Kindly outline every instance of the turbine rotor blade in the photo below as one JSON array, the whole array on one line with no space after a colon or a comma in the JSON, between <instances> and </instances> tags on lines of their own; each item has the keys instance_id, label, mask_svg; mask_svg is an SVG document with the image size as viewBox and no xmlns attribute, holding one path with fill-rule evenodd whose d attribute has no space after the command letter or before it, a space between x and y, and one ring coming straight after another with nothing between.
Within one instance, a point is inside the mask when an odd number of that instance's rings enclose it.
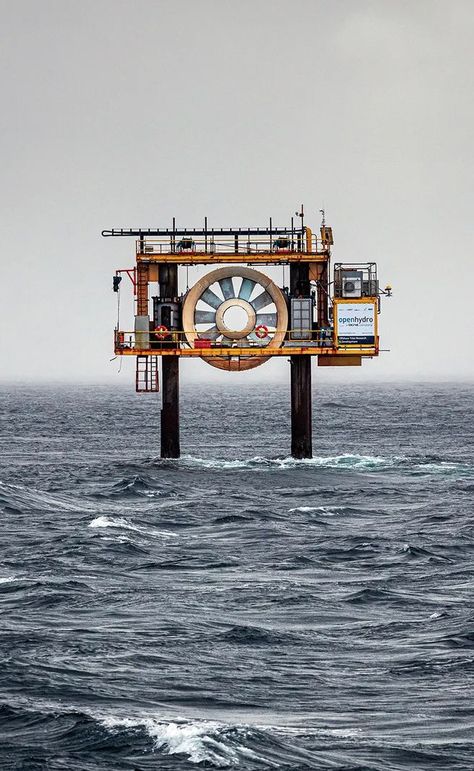
<instances>
[{"instance_id":1,"label":"turbine rotor blade","mask_svg":"<svg viewBox=\"0 0 474 771\"><path fill-rule=\"evenodd\" d=\"M277 323L277 313L258 313L256 317L256 326L263 324L269 327L276 327Z\"/></svg>"},{"instance_id":2,"label":"turbine rotor blade","mask_svg":"<svg viewBox=\"0 0 474 771\"><path fill-rule=\"evenodd\" d=\"M204 339L208 339L213 341L217 340L217 339L222 333L215 325L207 330L201 332L200 334Z\"/></svg>"},{"instance_id":3,"label":"turbine rotor blade","mask_svg":"<svg viewBox=\"0 0 474 771\"><path fill-rule=\"evenodd\" d=\"M238 295L239 299L242 299L248 301L256 284L256 282L248 278L243 278L242 284Z\"/></svg>"},{"instance_id":4,"label":"turbine rotor blade","mask_svg":"<svg viewBox=\"0 0 474 771\"><path fill-rule=\"evenodd\" d=\"M235 292L232 277L226 277L220 280L219 279L219 284L225 299L226 300L235 298Z\"/></svg>"},{"instance_id":5,"label":"turbine rotor blade","mask_svg":"<svg viewBox=\"0 0 474 771\"><path fill-rule=\"evenodd\" d=\"M208 288L202 294L199 299L205 302L212 307L217 310L217 309L223 302L212 290Z\"/></svg>"},{"instance_id":6,"label":"turbine rotor blade","mask_svg":"<svg viewBox=\"0 0 474 771\"><path fill-rule=\"evenodd\" d=\"M194 320L195 324L206 323L214 324L215 322L216 315L215 311L195 310Z\"/></svg>"},{"instance_id":7,"label":"turbine rotor blade","mask_svg":"<svg viewBox=\"0 0 474 771\"><path fill-rule=\"evenodd\" d=\"M259 346L264 346L268 344L269 342L269 338L267 337L263 339L258 338L255 332L254 331L250 333L247 336L246 340L250 342L256 343Z\"/></svg>"},{"instance_id":8,"label":"turbine rotor blade","mask_svg":"<svg viewBox=\"0 0 474 771\"><path fill-rule=\"evenodd\" d=\"M273 299L269 293L265 290L256 298L252 302L253 307L255 311L257 311L273 302Z\"/></svg>"}]
</instances>

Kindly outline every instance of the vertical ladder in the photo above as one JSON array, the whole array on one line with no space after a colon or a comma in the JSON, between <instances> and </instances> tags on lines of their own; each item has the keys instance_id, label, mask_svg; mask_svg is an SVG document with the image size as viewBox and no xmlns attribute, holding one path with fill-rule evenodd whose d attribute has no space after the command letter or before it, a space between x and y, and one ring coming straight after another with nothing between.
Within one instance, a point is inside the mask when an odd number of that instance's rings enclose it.
<instances>
[{"instance_id":1,"label":"vertical ladder","mask_svg":"<svg viewBox=\"0 0 474 771\"><path fill-rule=\"evenodd\" d=\"M159 392L158 356L150 355L142 355L136 357L136 393L150 393Z\"/></svg>"},{"instance_id":2,"label":"vertical ladder","mask_svg":"<svg viewBox=\"0 0 474 771\"><path fill-rule=\"evenodd\" d=\"M139 262L137 266L137 315L148 316L148 308L149 302L148 297L149 283L149 268L147 263Z\"/></svg>"}]
</instances>

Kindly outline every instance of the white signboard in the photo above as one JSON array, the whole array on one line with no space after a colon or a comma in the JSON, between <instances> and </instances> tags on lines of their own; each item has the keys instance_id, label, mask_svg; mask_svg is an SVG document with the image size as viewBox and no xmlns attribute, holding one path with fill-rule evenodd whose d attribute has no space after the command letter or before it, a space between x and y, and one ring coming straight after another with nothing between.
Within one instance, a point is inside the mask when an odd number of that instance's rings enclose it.
<instances>
[{"instance_id":1,"label":"white signboard","mask_svg":"<svg viewBox=\"0 0 474 771\"><path fill-rule=\"evenodd\" d=\"M338 345L354 345L361 344L366 345L375 344L375 322L376 308L374 303L337 303L337 339Z\"/></svg>"}]
</instances>

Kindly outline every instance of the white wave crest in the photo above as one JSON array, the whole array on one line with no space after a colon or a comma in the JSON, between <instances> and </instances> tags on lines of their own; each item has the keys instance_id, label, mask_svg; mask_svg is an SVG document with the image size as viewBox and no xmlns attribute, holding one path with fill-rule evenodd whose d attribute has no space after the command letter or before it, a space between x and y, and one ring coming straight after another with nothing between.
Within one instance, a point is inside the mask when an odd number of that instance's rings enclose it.
<instances>
[{"instance_id":1,"label":"white wave crest","mask_svg":"<svg viewBox=\"0 0 474 771\"><path fill-rule=\"evenodd\" d=\"M89 523L89 527L94 528L118 528L136 531L139 533L140 529L133 525L123 518L116 518L108 517L103 515L96 518Z\"/></svg>"},{"instance_id":2,"label":"white wave crest","mask_svg":"<svg viewBox=\"0 0 474 771\"><path fill-rule=\"evenodd\" d=\"M384 466L391 466L402 459L398 457L386 458L375 456L352 454L341 454L341 455L325 457L319 456L307 459L297 459L290 457L273 459L258 456L248 459L225 460L221 459L201 458L188 455L182 456L178 463L213 469L253 469L278 468L282 469L298 467L316 467L371 470Z\"/></svg>"},{"instance_id":3,"label":"white wave crest","mask_svg":"<svg viewBox=\"0 0 474 771\"><path fill-rule=\"evenodd\" d=\"M155 749L161 749L170 754L183 754L193 763L204 763L211 764L217 767L227 767L239 764L239 753L257 760L263 760L248 748L238 745L234 748L224 741L226 728L231 728L214 721L166 722L153 718L125 718L107 717L101 719L101 723L107 728L112 729L119 728L144 729L153 740Z\"/></svg>"},{"instance_id":4,"label":"white wave crest","mask_svg":"<svg viewBox=\"0 0 474 771\"><path fill-rule=\"evenodd\" d=\"M170 531L149 529L147 528L134 525L124 518L119 516L115 518L102 515L92 520L87 527L94 528L113 528L131 531L148 536L155 536L170 537L176 535Z\"/></svg>"},{"instance_id":5,"label":"white wave crest","mask_svg":"<svg viewBox=\"0 0 474 771\"><path fill-rule=\"evenodd\" d=\"M319 506L297 506L299 507L294 507L289 509L289 512L304 512L321 511L321 507Z\"/></svg>"},{"instance_id":6,"label":"white wave crest","mask_svg":"<svg viewBox=\"0 0 474 771\"><path fill-rule=\"evenodd\" d=\"M415 466L415 470L422 473L445 474L458 473L470 475L473 473L472 467L466 464L444 461L436 463L435 462L427 463L420 463Z\"/></svg>"},{"instance_id":7,"label":"white wave crest","mask_svg":"<svg viewBox=\"0 0 474 771\"><path fill-rule=\"evenodd\" d=\"M300 506L289 509L289 513L294 512L302 512L304 513L316 511L323 515L328 516L335 516L339 511L344 511L345 507L343 506Z\"/></svg>"},{"instance_id":8,"label":"white wave crest","mask_svg":"<svg viewBox=\"0 0 474 771\"><path fill-rule=\"evenodd\" d=\"M15 576L7 576L5 577L0 577L0 584L9 583L14 581L15 580Z\"/></svg>"}]
</instances>

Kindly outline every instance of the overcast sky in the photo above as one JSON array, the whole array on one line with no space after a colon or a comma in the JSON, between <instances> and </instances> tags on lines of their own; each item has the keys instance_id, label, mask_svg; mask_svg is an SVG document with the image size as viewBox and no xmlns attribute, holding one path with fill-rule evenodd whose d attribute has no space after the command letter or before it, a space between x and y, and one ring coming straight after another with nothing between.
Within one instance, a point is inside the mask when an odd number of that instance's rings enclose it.
<instances>
[{"instance_id":1,"label":"overcast sky","mask_svg":"<svg viewBox=\"0 0 474 771\"><path fill-rule=\"evenodd\" d=\"M383 303L381 342L390 352L364 364L362 370L317 370L320 379L467 378L474 377L473 314L473 76L474 2L465 0L0 0L1 168L1 317L0 362L2 379L73 379L133 383L129 365L118 376L118 361L111 362L117 297L111 291L111 273L134 262L134 241L99 238L102 228L168 226L174 214L180 226L199 226L206 214L214 227L267 224L287 224L292 213L304 202L307 224L319 227L322 205L335 236L334 259L341 261L377 260L382 284L393 284L394 298ZM224 374L201 362L185 362L184 378L287 378L287 361L275 360L252 373Z\"/></svg>"}]
</instances>

